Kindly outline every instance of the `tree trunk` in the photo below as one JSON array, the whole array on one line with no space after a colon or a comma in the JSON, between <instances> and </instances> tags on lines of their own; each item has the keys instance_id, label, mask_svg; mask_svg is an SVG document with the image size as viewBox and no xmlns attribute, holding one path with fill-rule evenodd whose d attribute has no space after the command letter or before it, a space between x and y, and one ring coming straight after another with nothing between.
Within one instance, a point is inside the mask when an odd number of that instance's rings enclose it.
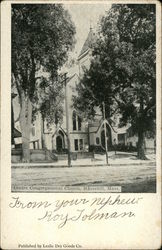
<instances>
[{"instance_id":1,"label":"tree trunk","mask_svg":"<svg viewBox=\"0 0 162 250\"><path fill-rule=\"evenodd\" d=\"M143 114L144 108L144 104L143 97L141 94L140 99L140 108L139 112L140 116L138 122L138 146L137 151L138 149L137 156L138 158L142 160L147 160L146 156L145 155L145 138L144 127L143 123L144 119Z\"/></svg>"},{"instance_id":2,"label":"tree trunk","mask_svg":"<svg viewBox=\"0 0 162 250\"><path fill-rule=\"evenodd\" d=\"M145 136L144 132L142 128L139 128L138 135L138 146L137 151L138 149L137 153L137 157L142 160L147 160L147 157L145 155Z\"/></svg>"},{"instance_id":3,"label":"tree trunk","mask_svg":"<svg viewBox=\"0 0 162 250\"><path fill-rule=\"evenodd\" d=\"M32 105L30 100L28 96L24 96L26 95L23 93L21 95L21 103L20 120L20 124L22 136L22 161L25 162L30 162L30 146L29 148L30 140L30 132L32 117Z\"/></svg>"},{"instance_id":4,"label":"tree trunk","mask_svg":"<svg viewBox=\"0 0 162 250\"><path fill-rule=\"evenodd\" d=\"M44 117L42 113L41 118L41 141L42 149L45 149L45 145L44 134Z\"/></svg>"},{"instance_id":5,"label":"tree trunk","mask_svg":"<svg viewBox=\"0 0 162 250\"><path fill-rule=\"evenodd\" d=\"M11 144L14 145L15 144L14 141L14 118L13 105L12 100L11 99Z\"/></svg>"}]
</instances>

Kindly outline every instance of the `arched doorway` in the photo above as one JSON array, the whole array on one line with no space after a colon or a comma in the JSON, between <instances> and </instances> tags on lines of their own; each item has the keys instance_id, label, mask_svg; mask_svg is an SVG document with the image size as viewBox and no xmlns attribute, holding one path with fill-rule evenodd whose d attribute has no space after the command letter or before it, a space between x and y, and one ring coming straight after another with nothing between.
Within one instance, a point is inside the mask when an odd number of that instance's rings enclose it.
<instances>
[{"instance_id":1,"label":"arched doorway","mask_svg":"<svg viewBox=\"0 0 162 250\"><path fill-rule=\"evenodd\" d=\"M61 153L64 151L65 147L65 141L66 137L65 137L66 135L63 129L62 128L58 128L56 132L53 134L52 139L52 149L55 150L56 150Z\"/></svg>"},{"instance_id":2,"label":"arched doorway","mask_svg":"<svg viewBox=\"0 0 162 250\"><path fill-rule=\"evenodd\" d=\"M112 141L111 130L108 124L106 124L106 130L107 140L107 144L108 150L112 145ZM101 135L101 144L104 149L105 149L105 138L104 125L102 126Z\"/></svg>"},{"instance_id":3,"label":"arched doorway","mask_svg":"<svg viewBox=\"0 0 162 250\"><path fill-rule=\"evenodd\" d=\"M63 143L62 138L59 134L56 138L56 149L58 152L62 151L63 147Z\"/></svg>"}]
</instances>

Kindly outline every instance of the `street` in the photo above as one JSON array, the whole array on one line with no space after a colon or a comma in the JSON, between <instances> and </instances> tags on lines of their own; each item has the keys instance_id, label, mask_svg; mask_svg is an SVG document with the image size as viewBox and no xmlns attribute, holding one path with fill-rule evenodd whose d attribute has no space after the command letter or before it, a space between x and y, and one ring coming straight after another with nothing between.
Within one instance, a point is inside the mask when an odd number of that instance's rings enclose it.
<instances>
[{"instance_id":1,"label":"street","mask_svg":"<svg viewBox=\"0 0 162 250\"><path fill-rule=\"evenodd\" d=\"M12 192L51 192L57 190L61 192L61 187L71 187L77 193L77 187L81 187L94 186L100 187L109 186L121 186L121 192L132 192L136 193L141 192L156 192L156 167L148 165L128 165L126 166L77 166L69 168L67 167L44 167L26 168L22 167L16 168L12 168ZM99 192L99 189L95 192Z\"/></svg>"}]
</instances>

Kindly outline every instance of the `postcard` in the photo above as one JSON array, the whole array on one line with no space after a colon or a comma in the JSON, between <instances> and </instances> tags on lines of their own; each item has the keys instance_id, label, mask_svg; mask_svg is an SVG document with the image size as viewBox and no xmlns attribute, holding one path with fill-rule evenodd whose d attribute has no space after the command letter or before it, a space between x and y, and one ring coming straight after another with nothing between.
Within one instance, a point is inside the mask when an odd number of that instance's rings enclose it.
<instances>
[{"instance_id":1,"label":"postcard","mask_svg":"<svg viewBox=\"0 0 162 250\"><path fill-rule=\"evenodd\" d=\"M5 0L1 4L1 142L1 249L8 249L160 249L161 245L161 6L159 1L88 1L84 0L64 1L13 1Z\"/></svg>"}]
</instances>

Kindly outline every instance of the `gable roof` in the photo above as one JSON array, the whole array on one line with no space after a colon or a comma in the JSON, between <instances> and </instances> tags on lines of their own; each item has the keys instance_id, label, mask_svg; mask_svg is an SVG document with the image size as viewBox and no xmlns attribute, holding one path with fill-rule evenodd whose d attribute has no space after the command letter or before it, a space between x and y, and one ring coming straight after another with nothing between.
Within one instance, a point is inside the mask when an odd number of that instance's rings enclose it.
<instances>
[{"instance_id":1,"label":"gable roof","mask_svg":"<svg viewBox=\"0 0 162 250\"><path fill-rule=\"evenodd\" d=\"M60 130L66 137L67 135L67 134L64 129L60 126L59 126L53 134L52 137L56 136L59 132Z\"/></svg>"},{"instance_id":2,"label":"gable roof","mask_svg":"<svg viewBox=\"0 0 162 250\"><path fill-rule=\"evenodd\" d=\"M100 121L97 122L99 123L95 122L90 125L91 128L95 128L93 132L93 133L97 133L103 125L105 122L116 134L117 132L114 128L109 122L106 118L104 121L102 117Z\"/></svg>"},{"instance_id":3,"label":"gable roof","mask_svg":"<svg viewBox=\"0 0 162 250\"><path fill-rule=\"evenodd\" d=\"M94 40L94 34L92 30L92 28L90 28L90 30L88 34L88 36L84 43L78 58L82 56L80 55L83 55L87 50L88 52L89 48L91 48Z\"/></svg>"},{"instance_id":4,"label":"gable roof","mask_svg":"<svg viewBox=\"0 0 162 250\"><path fill-rule=\"evenodd\" d=\"M20 131L19 131L15 128L14 127L13 134L14 138L18 138L23 136L22 135Z\"/></svg>"}]
</instances>

